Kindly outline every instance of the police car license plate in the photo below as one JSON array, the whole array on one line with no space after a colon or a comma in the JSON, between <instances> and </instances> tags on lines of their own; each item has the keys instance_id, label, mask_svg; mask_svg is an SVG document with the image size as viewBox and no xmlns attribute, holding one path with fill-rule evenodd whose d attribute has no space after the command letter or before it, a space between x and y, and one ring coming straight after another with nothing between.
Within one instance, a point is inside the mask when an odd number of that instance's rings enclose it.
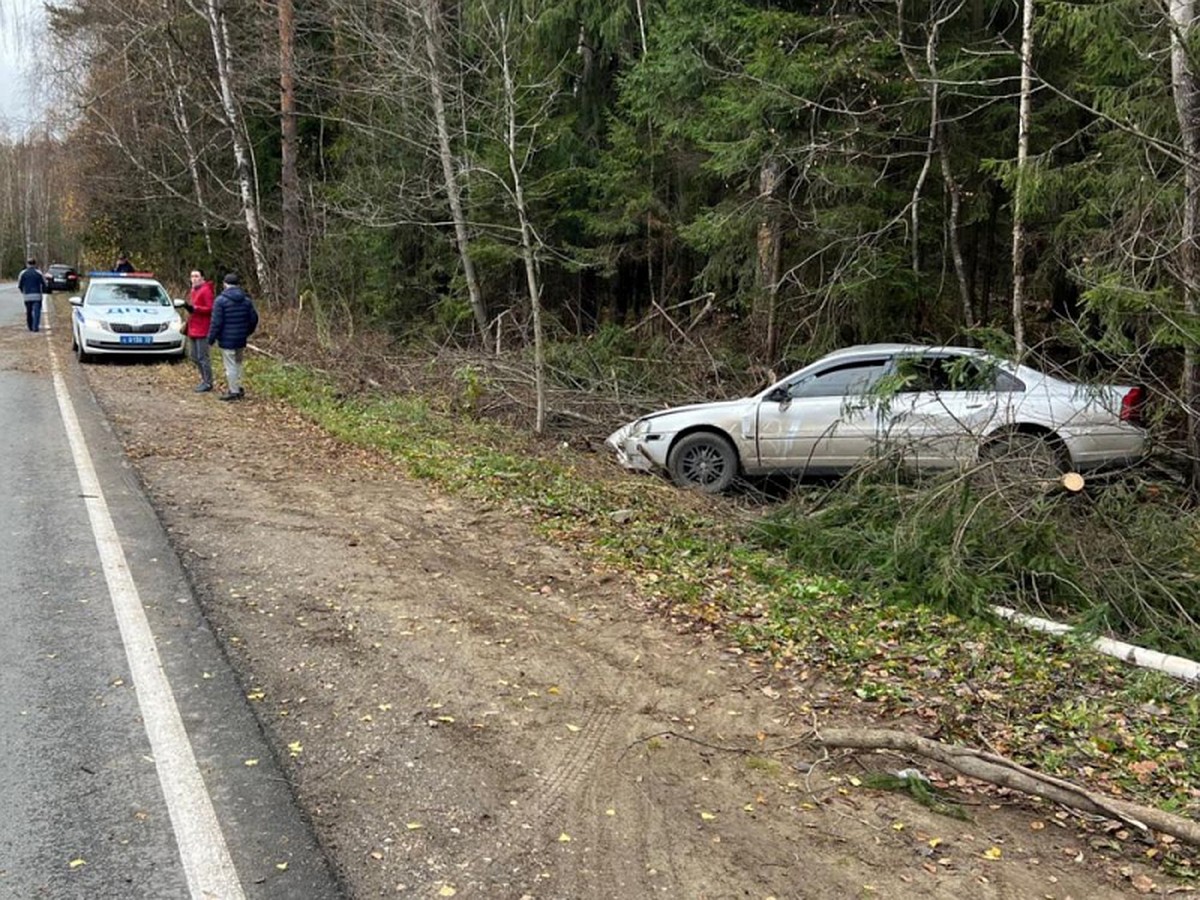
<instances>
[{"instance_id":1,"label":"police car license plate","mask_svg":"<svg viewBox=\"0 0 1200 900\"><path fill-rule=\"evenodd\" d=\"M119 342L123 344L148 344L152 342L152 337L144 335L121 335L119 338Z\"/></svg>"}]
</instances>

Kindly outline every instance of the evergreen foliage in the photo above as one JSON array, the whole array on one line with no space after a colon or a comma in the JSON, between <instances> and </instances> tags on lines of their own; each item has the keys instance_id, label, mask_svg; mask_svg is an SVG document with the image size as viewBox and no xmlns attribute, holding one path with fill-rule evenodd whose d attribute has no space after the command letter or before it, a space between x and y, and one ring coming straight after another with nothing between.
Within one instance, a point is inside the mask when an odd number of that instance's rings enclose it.
<instances>
[{"instance_id":1,"label":"evergreen foliage","mask_svg":"<svg viewBox=\"0 0 1200 900\"><path fill-rule=\"evenodd\" d=\"M517 208L527 218L552 379L565 386L621 384L625 390L675 382L670 340L702 348L715 380L745 378L847 343L895 339L1010 345L1012 199L1019 177L1029 243L1024 337L1042 364L1153 387L1163 435L1197 432L1199 388L1186 376L1200 340L1189 268L1185 186L1197 163L1187 156L1175 103L1168 10L1142 0L1037 3L1030 167L1015 170L1021 6L996 0L876 2L725 0L303 0L297 4L298 125L306 268L298 296L327 332L365 325L443 342L480 342L483 317L507 351L532 342L533 307ZM245 203L261 212L269 259L279 256L281 214L278 38L271 5L232 0L220 4L228 25L238 123L223 108L204 7L178 1L60 0L50 18L64 68L58 107L72 109L44 156L72 160L54 173L57 223L48 223L49 196L17 191L17 176L37 155L24 145L0 146L0 173L14 204L0 215L4 245L39 240L82 247L82 262L106 265L120 248L161 273L252 266ZM1013 593L1064 608L1092 594L1106 617L1170 632L1160 615L1182 588L1190 548L1168 538L1167 524L1111 491L1086 515L1056 499L1011 529L1006 514L957 489L935 488L912 515L912 489L894 482L851 482L815 515L785 511L763 528L808 565L879 578L897 601L932 600L966 612ZM1106 554L1121 548L1114 522L1154 535L1155 580L1130 594L1135 572L1109 560L1091 582L1078 532ZM244 197L234 173L235 136L251 148L253 197ZM443 57L431 69L426 27L434 25ZM463 264L468 247L480 287L473 295ZM1186 58L1198 61L1195 28L1186 37ZM453 186L462 194L461 215L447 202ZM511 96L498 51L509 52Z\"/></svg>"}]
</instances>

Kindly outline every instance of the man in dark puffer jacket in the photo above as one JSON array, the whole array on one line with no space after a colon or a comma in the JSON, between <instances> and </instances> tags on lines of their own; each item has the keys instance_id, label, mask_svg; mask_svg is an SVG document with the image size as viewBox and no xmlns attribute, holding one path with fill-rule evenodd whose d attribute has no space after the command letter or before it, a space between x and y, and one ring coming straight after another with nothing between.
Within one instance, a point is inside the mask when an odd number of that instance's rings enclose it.
<instances>
[{"instance_id":1,"label":"man in dark puffer jacket","mask_svg":"<svg viewBox=\"0 0 1200 900\"><path fill-rule=\"evenodd\" d=\"M26 309L27 330L35 332L40 331L40 322L43 294L48 292L45 278L37 267L36 259L30 257L26 262L26 268L21 271L18 280L19 289L23 296Z\"/></svg>"},{"instance_id":2,"label":"man in dark puffer jacket","mask_svg":"<svg viewBox=\"0 0 1200 900\"><path fill-rule=\"evenodd\" d=\"M209 344L220 347L225 370L228 390L219 399L225 401L237 400L244 396L244 389L241 384L244 352L249 336L254 333L258 323L258 314L250 297L241 289L239 276L234 272L230 272L223 278L224 290L215 300L208 337Z\"/></svg>"}]
</instances>

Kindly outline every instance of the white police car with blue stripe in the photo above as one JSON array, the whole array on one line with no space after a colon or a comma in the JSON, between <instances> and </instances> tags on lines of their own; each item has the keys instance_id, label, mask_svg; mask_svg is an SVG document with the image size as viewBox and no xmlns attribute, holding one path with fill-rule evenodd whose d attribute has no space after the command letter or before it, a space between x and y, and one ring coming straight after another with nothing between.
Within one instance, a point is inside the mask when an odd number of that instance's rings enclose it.
<instances>
[{"instance_id":1,"label":"white police car with blue stripe","mask_svg":"<svg viewBox=\"0 0 1200 900\"><path fill-rule=\"evenodd\" d=\"M164 287L149 273L90 272L87 290L82 297L71 297L73 349L80 362L87 362L100 355L134 355L164 357L175 360L182 359L187 349L179 310L185 304L181 299L171 299Z\"/></svg>"}]
</instances>

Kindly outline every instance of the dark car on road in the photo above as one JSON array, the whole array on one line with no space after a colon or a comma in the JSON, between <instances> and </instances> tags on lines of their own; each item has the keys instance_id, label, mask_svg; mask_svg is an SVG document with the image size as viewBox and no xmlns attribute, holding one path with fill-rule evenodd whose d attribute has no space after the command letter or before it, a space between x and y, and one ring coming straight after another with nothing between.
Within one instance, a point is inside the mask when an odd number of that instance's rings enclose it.
<instances>
[{"instance_id":1,"label":"dark car on road","mask_svg":"<svg viewBox=\"0 0 1200 900\"><path fill-rule=\"evenodd\" d=\"M65 264L52 264L47 269L45 275L48 291L60 290L77 291L79 286L79 275L75 269Z\"/></svg>"}]
</instances>

